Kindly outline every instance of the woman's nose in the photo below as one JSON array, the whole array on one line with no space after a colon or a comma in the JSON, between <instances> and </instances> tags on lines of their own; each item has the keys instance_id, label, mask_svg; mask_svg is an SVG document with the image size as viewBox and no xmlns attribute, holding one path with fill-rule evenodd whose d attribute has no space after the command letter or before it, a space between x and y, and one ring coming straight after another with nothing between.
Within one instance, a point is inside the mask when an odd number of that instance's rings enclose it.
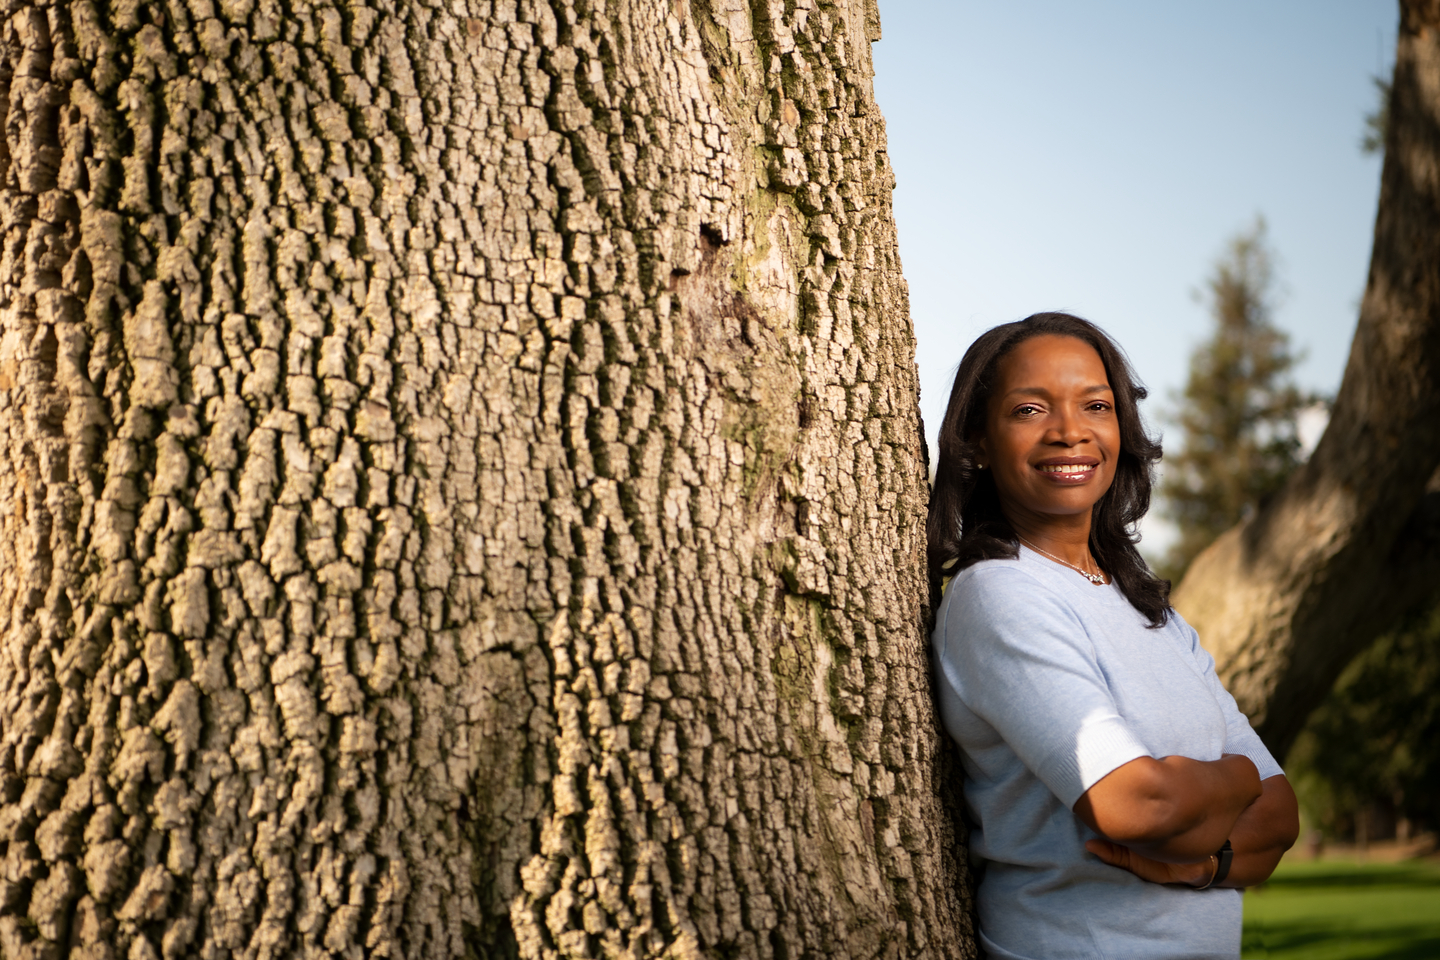
<instances>
[{"instance_id":1,"label":"woman's nose","mask_svg":"<svg viewBox=\"0 0 1440 960\"><path fill-rule=\"evenodd\" d=\"M1051 427L1045 438L1047 443L1069 446L1074 446L1083 441L1086 436L1083 426L1079 418L1073 411L1060 410L1054 416Z\"/></svg>"}]
</instances>

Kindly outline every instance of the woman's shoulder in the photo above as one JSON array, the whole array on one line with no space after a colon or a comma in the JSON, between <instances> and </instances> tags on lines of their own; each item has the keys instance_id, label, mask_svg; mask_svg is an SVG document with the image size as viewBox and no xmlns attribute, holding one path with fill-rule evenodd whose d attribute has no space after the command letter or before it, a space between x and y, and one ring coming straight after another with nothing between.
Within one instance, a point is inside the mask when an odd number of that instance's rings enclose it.
<instances>
[{"instance_id":1,"label":"woman's shoulder","mask_svg":"<svg viewBox=\"0 0 1440 960\"><path fill-rule=\"evenodd\" d=\"M1064 592L1048 573L1021 558L984 559L958 572L945 590L945 604L954 611L968 610L980 613L989 610L1013 608L1016 604L1044 606L1051 603L1067 605Z\"/></svg>"},{"instance_id":2,"label":"woman's shoulder","mask_svg":"<svg viewBox=\"0 0 1440 960\"><path fill-rule=\"evenodd\" d=\"M1021 559L984 560L959 572L946 591L932 640L943 649L959 641L966 658L1002 656L1006 649L1028 648L1037 643L1049 644L1044 638L1064 637L1072 644L1084 645L1088 636L1086 611L1047 571Z\"/></svg>"},{"instance_id":3,"label":"woman's shoulder","mask_svg":"<svg viewBox=\"0 0 1440 960\"><path fill-rule=\"evenodd\" d=\"M1019 590L1032 594L1037 591L1054 592L1055 585L1045 571L1023 557L1001 558L981 560L963 569L954 576L947 591L969 594L983 594Z\"/></svg>"}]
</instances>

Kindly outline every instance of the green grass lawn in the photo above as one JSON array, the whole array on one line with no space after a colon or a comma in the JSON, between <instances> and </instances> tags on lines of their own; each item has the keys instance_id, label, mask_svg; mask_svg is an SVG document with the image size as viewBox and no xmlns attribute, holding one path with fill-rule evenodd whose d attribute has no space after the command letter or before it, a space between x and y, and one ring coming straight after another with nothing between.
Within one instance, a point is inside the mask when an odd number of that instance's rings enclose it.
<instances>
[{"instance_id":1,"label":"green grass lawn","mask_svg":"<svg viewBox=\"0 0 1440 960\"><path fill-rule=\"evenodd\" d=\"M1440 863L1413 860L1394 864L1321 861L1283 864L1268 883L1245 894L1242 957L1246 960L1379 960L1437 960L1440 956Z\"/></svg>"}]
</instances>

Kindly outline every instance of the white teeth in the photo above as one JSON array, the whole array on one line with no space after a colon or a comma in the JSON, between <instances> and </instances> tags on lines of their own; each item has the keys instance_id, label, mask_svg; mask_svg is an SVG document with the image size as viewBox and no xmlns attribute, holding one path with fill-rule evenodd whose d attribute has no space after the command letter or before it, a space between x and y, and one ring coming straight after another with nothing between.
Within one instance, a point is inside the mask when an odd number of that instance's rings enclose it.
<instances>
[{"instance_id":1,"label":"white teeth","mask_svg":"<svg viewBox=\"0 0 1440 960\"><path fill-rule=\"evenodd\" d=\"M1069 464L1063 465L1043 465L1039 467L1043 472L1073 474L1087 472L1093 468L1089 465Z\"/></svg>"}]
</instances>

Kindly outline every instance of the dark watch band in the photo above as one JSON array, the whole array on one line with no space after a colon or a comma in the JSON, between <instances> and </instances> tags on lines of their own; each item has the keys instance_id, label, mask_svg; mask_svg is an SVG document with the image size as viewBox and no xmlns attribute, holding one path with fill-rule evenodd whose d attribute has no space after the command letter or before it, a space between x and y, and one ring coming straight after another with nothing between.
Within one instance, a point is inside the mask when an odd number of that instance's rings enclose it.
<instances>
[{"instance_id":1,"label":"dark watch band","mask_svg":"<svg viewBox=\"0 0 1440 960\"><path fill-rule=\"evenodd\" d=\"M1233 858L1233 849L1229 839L1223 845L1216 853L1218 864L1216 872L1209 885L1214 886L1218 885L1227 877Z\"/></svg>"}]
</instances>

